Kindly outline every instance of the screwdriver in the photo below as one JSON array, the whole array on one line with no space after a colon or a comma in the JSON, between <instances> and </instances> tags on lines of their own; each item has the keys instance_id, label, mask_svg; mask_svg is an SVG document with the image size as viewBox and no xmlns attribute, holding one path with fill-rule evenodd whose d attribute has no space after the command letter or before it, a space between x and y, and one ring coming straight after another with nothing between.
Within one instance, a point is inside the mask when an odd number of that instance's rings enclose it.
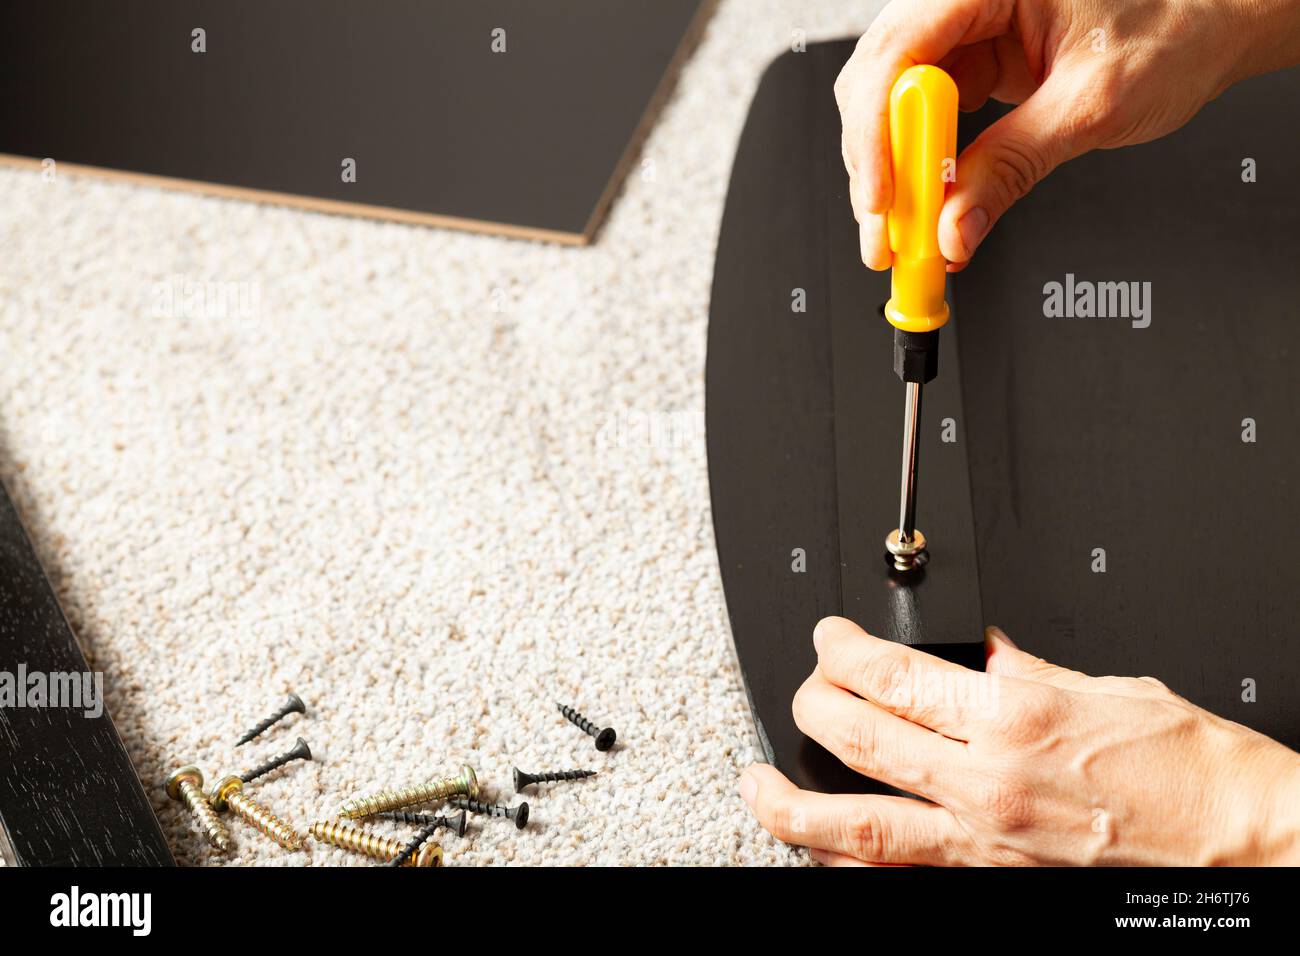
<instances>
[{"instance_id":1,"label":"screwdriver","mask_svg":"<svg viewBox=\"0 0 1300 956\"><path fill-rule=\"evenodd\" d=\"M885 307L885 317L894 328L893 369L906 386L899 519L899 526L885 538L896 571L909 572L925 562L926 538L916 527L918 436L922 405L922 387L937 375L939 330L949 319L949 308L945 300L946 261L938 247L938 220L955 161L958 93L955 83L941 68L920 64L907 69L894 84L890 97L890 146L894 190L893 203L887 217L889 243L893 256L890 298Z\"/></svg>"}]
</instances>

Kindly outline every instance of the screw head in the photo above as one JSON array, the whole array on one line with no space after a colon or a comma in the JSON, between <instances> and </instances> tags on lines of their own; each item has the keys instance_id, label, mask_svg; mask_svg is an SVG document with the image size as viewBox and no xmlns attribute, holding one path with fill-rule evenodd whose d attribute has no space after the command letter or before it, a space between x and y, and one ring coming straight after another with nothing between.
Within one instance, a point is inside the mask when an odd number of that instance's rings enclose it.
<instances>
[{"instance_id":1,"label":"screw head","mask_svg":"<svg viewBox=\"0 0 1300 956\"><path fill-rule=\"evenodd\" d=\"M516 809L514 821L517 829L521 830L524 829L528 822L530 810L528 802L521 802Z\"/></svg>"},{"instance_id":2,"label":"screw head","mask_svg":"<svg viewBox=\"0 0 1300 956\"><path fill-rule=\"evenodd\" d=\"M899 528L889 533L886 539L886 550L893 557L894 567L900 571L910 571L920 563L921 557L926 551L927 546L925 536L918 530L914 530L911 540L903 542Z\"/></svg>"},{"instance_id":3,"label":"screw head","mask_svg":"<svg viewBox=\"0 0 1300 956\"><path fill-rule=\"evenodd\" d=\"M475 772L473 768L466 764L461 767L461 775L467 784L467 794L470 799L478 799L479 795L479 786Z\"/></svg>"},{"instance_id":4,"label":"screw head","mask_svg":"<svg viewBox=\"0 0 1300 956\"><path fill-rule=\"evenodd\" d=\"M616 740L616 731L612 728L604 728L596 737L595 747L598 751L603 752L610 750L613 746Z\"/></svg>"},{"instance_id":5,"label":"screw head","mask_svg":"<svg viewBox=\"0 0 1300 956\"><path fill-rule=\"evenodd\" d=\"M215 810L224 811L227 806L227 798L232 793L243 789L243 781L238 775L230 775L220 780L214 785L210 794L210 800Z\"/></svg>"},{"instance_id":6,"label":"screw head","mask_svg":"<svg viewBox=\"0 0 1300 956\"><path fill-rule=\"evenodd\" d=\"M467 829L467 822L468 812L462 809L458 816L450 818L451 827L458 837L464 837Z\"/></svg>"},{"instance_id":7,"label":"screw head","mask_svg":"<svg viewBox=\"0 0 1300 956\"><path fill-rule=\"evenodd\" d=\"M443 852L441 846L435 843L425 843L417 853L413 865L417 867L441 867L443 863Z\"/></svg>"},{"instance_id":8,"label":"screw head","mask_svg":"<svg viewBox=\"0 0 1300 956\"><path fill-rule=\"evenodd\" d=\"M518 793L534 782L534 778L517 767L513 769L513 783L515 792Z\"/></svg>"},{"instance_id":9,"label":"screw head","mask_svg":"<svg viewBox=\"0 0 1300 956\"><path fill-rule=\"evenodd\" d=\"M166 791L169 797L174 800L181 800L180 784L186 780L197 787L202 788L203 778L201 771L195 766L187 765L176 770L169 776L166 782Z\"/></svg>"},{"instance_id":10,"label":"screw head","mask_svg":"<svg viewBox=\"0 0 1300 956\"><path fill-rule=\"evenodd\" d=\"M286 698L286 704L287 712L292 713L299 713L301 714L306 712L306 708L304 703L299 696L293 693L289 693Z\"/></svg>"},{"instance_id":11,"label":"screw head","mask_svg":"<svg viewBox=\"0 0 1300 956\"><path fill-rule=\"evenodd\" d=\"M299 736L296 741L295 746L291 752L299 759L312 760L312 755L308 744L303 737Z\"/></svg>"}]
</instances>

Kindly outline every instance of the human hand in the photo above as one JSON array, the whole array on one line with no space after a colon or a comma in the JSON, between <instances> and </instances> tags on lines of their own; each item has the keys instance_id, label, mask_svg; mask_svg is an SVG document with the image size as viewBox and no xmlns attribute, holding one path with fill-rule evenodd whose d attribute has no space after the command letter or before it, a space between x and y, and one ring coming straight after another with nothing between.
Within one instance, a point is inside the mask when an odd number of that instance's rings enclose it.
<instances>
[{"instance_id":1,"label":"human hand","mask_svg":"<svg viewBox=\"0 0 1300 956\"><path fill-rule=\"evenodd\" d=\"M792 703L797 726L854 770L924 798L877 795L827 795L799 790L772 766L754 765L743 774L739 791L765 828L782 840L812 847L815 859L827 864L1295 864L1300 862L1300 756L1276 741L1198 708L1152 678L1092 677L1049 664L1018 649L997 629L987 630L987 673L974 672L904 645L872 637L847 619L827 617L814 631L819 663Z\"/></svg>"},{"instance_id":2,"label":"human hand","mask_svg":"<svg viewBox=\"0 0 1300 956\"><path fill-rule=\"evenodd\" d=\"M843 151L864 264L878 271L891 266L885 215L892 201L888 119L890 89L901 72L918 63L934 63L948 71L958 85L962 110L978 109L990 97L1019 106L987 129L960 155L939 224L939 245L953 272L962 267L1000 217L1056 166L1089 150L1144 143L1177 129L1231 84L1250 75L1300 62L1300 4L1289 0L921 0L894 0L878 16L841 72L834 87L843 123Z\"/></svg>"}]
</instances>

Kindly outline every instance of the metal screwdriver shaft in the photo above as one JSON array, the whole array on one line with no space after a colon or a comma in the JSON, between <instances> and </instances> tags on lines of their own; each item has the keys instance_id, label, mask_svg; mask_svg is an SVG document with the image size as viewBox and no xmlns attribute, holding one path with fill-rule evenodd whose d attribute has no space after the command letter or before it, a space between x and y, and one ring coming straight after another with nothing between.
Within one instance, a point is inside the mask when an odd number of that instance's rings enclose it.
<instances>
[{"instance_id":1,"label":"metal screwdriver shaft","mask_svg":"<svg viewBox=\"0 0 1300 956\"><path fill-rule=\"evenodd\" d=\"M917 440L921 410L922 387L919 382L907 382L906 388L899 527L901 542L905 544L912 542L916 529L916 487L918 452Z\"/></svg>"}]
</instances>

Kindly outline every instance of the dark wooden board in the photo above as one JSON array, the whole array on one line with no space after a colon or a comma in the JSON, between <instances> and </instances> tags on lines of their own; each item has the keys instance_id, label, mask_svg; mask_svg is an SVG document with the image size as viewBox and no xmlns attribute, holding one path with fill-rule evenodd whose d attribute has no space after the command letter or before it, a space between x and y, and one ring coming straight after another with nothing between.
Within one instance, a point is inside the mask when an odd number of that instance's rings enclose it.
<instances>
[{"instance_id":1,"label":"dark wooden board","mask_svg":"<svg viewBox=\"0 0 1300 956\"><path fill-rule=\"evenodd\" d=\"M706 0L377 0L275 0L80 2L76 0L22 0L0 6L0 154L165 178L169 184L321 208L572 242L589 241L659 102L712 5ZM347 156L357 161L356 183L342 182L342 163ZM206 53L191 51L191 30L206 30ZM492 52L492 30L505 29L506 52Z\"/></svg>"},{"instance_id":2,"label":"dark wooden board","mask_svg":"<svg viewBox=\"0 0 1300 956\"><path fill-rule=\"evenodd\" d=\"M1295 746L1300 740L1299 566L1292 552L1300 534L1296 311L1300 241L1300 167L1288 129L1269 118L1300 110L1300 75L1293 71L1241 84L1164 142L1092 155L1061 168L1009 215L969 269L949 282L955 319L945 334L939 379L927 387L918 522L936 544L918 616L926 641L977 639L983 621L999 624L1031 652L1094 673L1152 674L1200 704ZM836 42L779 58L763 79L740 145L719 242L711 311L706 392L709 461L716 539L738 658L768 757L802 785L824 790L869 789L794 728L789 701L814 664L811 627L824 614L845 613L874 633L900 640L896 592L870 586L880 536L895 525L902 391L889 366L889 330L875 310L888 292L888 274L871 274L857 263L830 85L853 44ZM1044 284L1070 274L1092 281L1152 281L1153 324L1139 330L1123 319L1057 319L1043 315ZM961 120L966 142L1004 109L995 105ZM808 313L790 314L790 288L808 288ZM938 422L955 418L959 442L941 444ZM1241 182L1244 157L1259 161L1260 182ZM1242 418L1259 422L1259 442L1241 442ZM807 550L808 572L791 573L792 547ZM1107 572L1092 572L1093 548L1106 548ZM1257 681L1257 700L1243 701L1243 680Z\"/></svg>"},{"instance_id":3,"label":"dark wooden board","mask_svg":"<svg viewBox=\"0 0 1300 956\"><path fill-rule=\"evenodd\" d=\"M172 865L173 861L156 818L107 711L88 717L86 711L61 707L0 706L0 850L9 864L45 866ZM0 487L0 672L17 677L22 666L28 674L84 674L87 664L5 491Z\"/></svg>"},{"instance_id":4,"label":"dark wooden board","mask_svg":"<svg viewBox=\"0 0 1300 956\"><path fill-rule=\"evenodd\" d=\"M1010 214L954 285L965 322L961 339L971 467L985 606L989 618L1038 654L1089 673L1152 674L1201 706L1300 748L1300 403L1300 162L1294 127L1275 118L1300 115L1300 69L1243 82L1206 107L1188 126L1167 138L1135 148L1094 153L1059 169ZM1152 324L1143 330L1116 319L1045 318L1043 284L1064 279L1067 272L1081 279L1150 281ZM1092 549L1106 550L1107 572L1090 571ZM1241 441L1243 418L1257 420L1257 442ZM1244 158L1257 160L1258 182L1242 182ZM1246 679L1256 681L1257 700L1242 700Z\"/></svg>"}]
</instances>

